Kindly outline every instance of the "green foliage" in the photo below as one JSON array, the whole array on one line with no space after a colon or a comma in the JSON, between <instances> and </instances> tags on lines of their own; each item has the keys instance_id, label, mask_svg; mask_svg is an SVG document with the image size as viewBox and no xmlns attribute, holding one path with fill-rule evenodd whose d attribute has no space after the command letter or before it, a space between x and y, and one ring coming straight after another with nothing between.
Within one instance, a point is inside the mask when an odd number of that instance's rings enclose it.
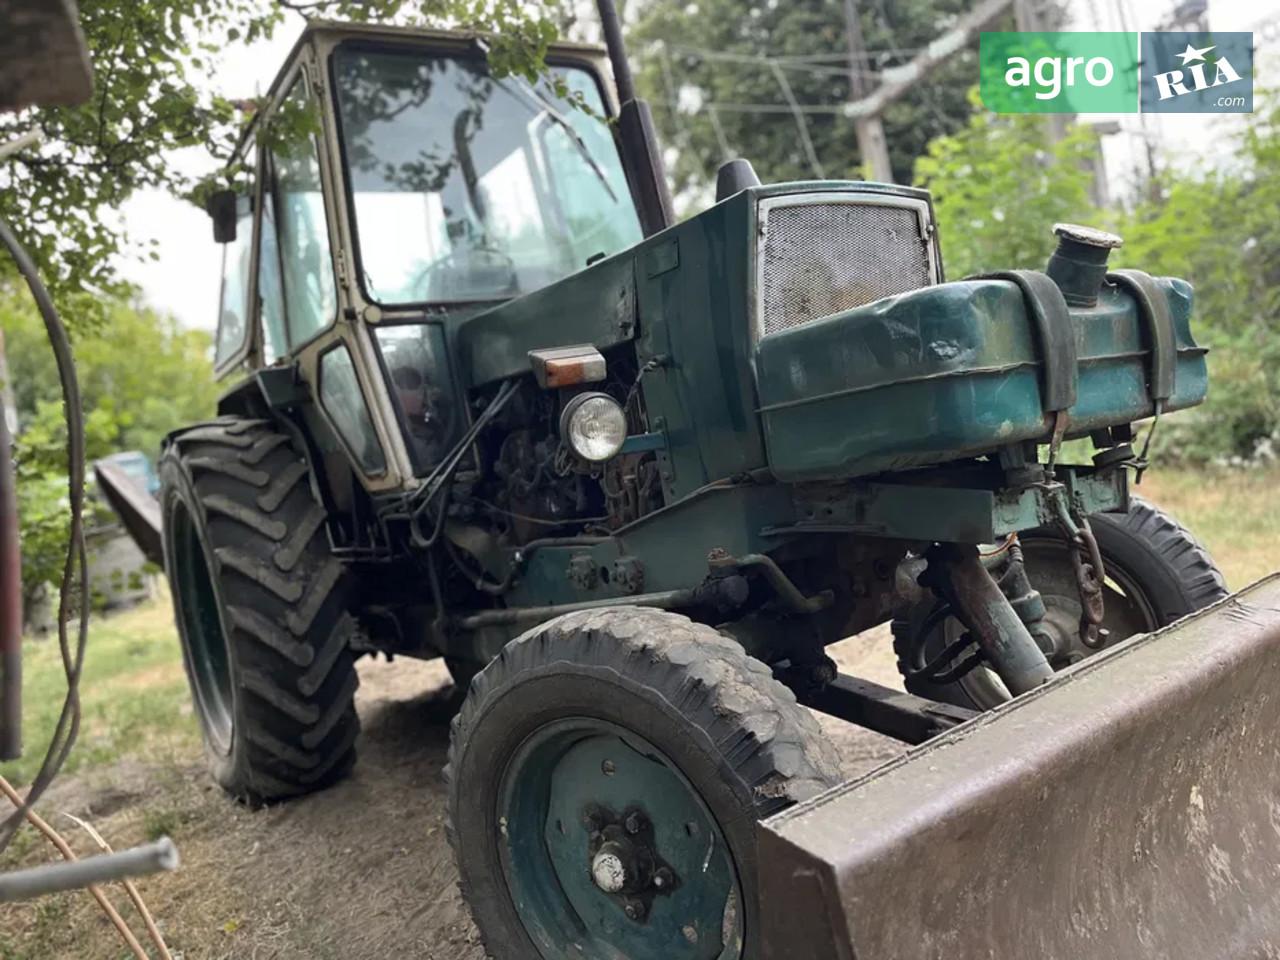
<instances>
[{"instance_id":1,"label":"green foliage","mask_svg":"<svg viewBox=\"0 0 1280 960\"><path fill-rule=\"evenodd\" d=\"M218 389L212 378L210 335L203 331L183 331L174 320L123 303L107 301L102 308L103 323L77 331L73 341L85 417L86 458L91 461L120 450L138 449L155 459L163 435L179 426L213 415ZM25 297L0 289L0 315L20 426L15 448L23 570L24 595L31 601L46 582L60 582L69 530L66 427L56 367L41 320ZM108 508L94 501L86 509L86 525L111 521Z\"/></svg>"},{"instance_id":2,"label":"green foliage","mask_svg":"<svg viewBox=\"0 0 1280 960\"><path fill-rule=\"evenodd\" d=\"M700 0L695 5L678 0L655 0L645 5L628 41L639 62L637 85L651 103L662 141L680 150L670 171L677 191L696 189L713 182L718 164L736 155L750 159L765 183L814 179L776 72L760 57L826 57L847 48L845 4L828 0ZM893 168L900 183L909 180L913 160L932 138L962 128L971 108L964 91L976 71L976 49L962 51L885 112L883 119ZM973 6L968 0L897 0L861 4L861 25L872 71L902 65L937 36L954 17ZM863 179L854 122L836 112L808 114L805 122L826 177L833 179ZM842 59L824 59L806 69L785 68L781 72L799 104L837 107L851 98L848 62ZM744 112L728 107L712 112L705 104L768 104L778 113ZM735 60L700 57L690 47L739 58ZM880 82L874 77L866 82L869 90Z\"/></svg>"},{"instance_id":3,"label":"green foliage","mask_svg":"<svg viewBox=\"0 0 1280 960\"><path fill-rule=\"evenodd\" d=\"M500 33L491 54L497 69L535 75L557 29L540 2L517 0L313 0L80 0L79 16L94 70L95 88L89 101L74 107L33 109L0 116L0 143L38 129L45 141L0 164L0 212L30 250L59 307L72 324L90 325L106 323L104 292L115 298L129 293L115 272L115 255L154 255L154 240L132 241L113 212L138 188L155 187L198 199L206 192L171 163L174 149L203 146L219 159L230 163L241 128L240 105L202 89L204 79L215 74L221 49L270 37L289 15L463 26ZM238 171L233 162L227 173L233 180ZM0 271L11 270L6 257Z\"/></svg>"},{"instance_id":4,"label":"green foliage","mask_svg":"<svg viewBox=\"0 0 1280 960\"><path fill-rule=\"evenodd\" d=\"M125 754L159 761L199 749L198 726L189 708L190 696L182 666L181 647L176 640L171 607L166 599L111 617L92 620L81 682L83 718L78 746L71 754L63 773L112 761ZM23 648L24 683L23 728L27 745L47 743L56 723L67 688L58 643L26 639ZM0 764L0 774L17 786L28 784L40 765L42 751L29 748L21 759Z\"/></svg>"},{"instance_id":5,"label":"green foliage","mask_svg":"<svg viewBox=\"0 0 1280 960\"><path fill-rule=\"evenodd\" d=\"M969 95L976 108L963 131L934 139L915 165L915 183L932 191L944 261L951 279L996 269L1028 268L1042 269L1056 242L1050 228L1057 222L1090 222L1098 217L1089 195L1092 174L1088 166L1098 150L1094 135L1086 128L1072 128L1066 137L1053 143L1045 117L1030 114L996 115L981 108L975 90Z\"/></svg>"},{"instance_id":6,"label":"green foliage","mask_svg":"<svg viewBox=\"0 0 1280 960\"><path fill-rule=\"evenodd\" d=\"M916 164L916 182L933 191L944 257L952 279L997 268L1043 268L1055 242L1050 229L1054 222L1104 223L1124 236L1125 246L1112 258L1115 264L1188 279L1196 289L1194 332L1201 343L1210 346L1210 398L1202 407L1168 418L1157 433L1156 449L1163 455L1200 463L1213 460L1237 463L1275 457L1280 440L1280 225L1273 214L1280 208L1280 107L1270 99L1239 139L1239 166L1228 171L1170 170L1132 210L1117 215L1098 210L1090 200L1091 165L1097 149L1089 132L1078 128L1054 144L1044 118L1032 115L998 115L976 109L964 131L935 139Z\"/></svg>"},{"instance_id":7,"label":"green foliage","mask_svg":"<svg viewBox=\"0 0 1280 960\"><path fill-rule=\"evenodd\" d=\"M1140 204L1120 222L1120 230L1126 241L1120 261L1155 274L1183 275L1196 289L1196 335L1210 347L1210 396L1205 406L1173 420L1161 439L1163 451L1195 462L1222 460L1235 463L1275 458L1280 434L1280 226L1274 214L1280 207L1280 105L1270 96L1241 137L1238 151L1239 167L1229 171L1196 170L1177 176L1168 175L1157 186L1157 197Z\"/></svg>"}]
</instances>

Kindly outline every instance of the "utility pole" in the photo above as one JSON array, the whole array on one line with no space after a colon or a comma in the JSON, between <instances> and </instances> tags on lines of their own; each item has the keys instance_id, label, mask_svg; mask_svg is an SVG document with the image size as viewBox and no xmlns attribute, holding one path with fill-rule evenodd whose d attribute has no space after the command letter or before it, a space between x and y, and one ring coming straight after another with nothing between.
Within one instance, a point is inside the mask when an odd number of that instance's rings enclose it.
<instances>
[{"instance_id":1,"label":"utility pole","mask_svg":"<svg viewBox=\"0 0 1280 960\"><path fill-rule=\"evenodd\" d=\"M1058 29L1058 25L1053 23L1048 13L1046 0L1015 0L1014 7L1016 29L1020 32L1051 32ZM1068 126L1075 118L1076 114L1046 114L1046 120L1051 142L1058 142L1066 136Z\"/></svg>"},{"instance_id":2,"label":"utility pole","mask_svg":"<svg viewBox=\"0 0 1280 960\"><path fill-rule=\"evenodd\" d=\"M893 179L888 149L881 117L878 113L855 119L855 128L860 156L864 167L873 181L892 183ZM857 0L845 0L845 9L849 58L850 103L855 103L864 99L869 93L869 67L862 31Z\"/></svg>"}]
</instances>

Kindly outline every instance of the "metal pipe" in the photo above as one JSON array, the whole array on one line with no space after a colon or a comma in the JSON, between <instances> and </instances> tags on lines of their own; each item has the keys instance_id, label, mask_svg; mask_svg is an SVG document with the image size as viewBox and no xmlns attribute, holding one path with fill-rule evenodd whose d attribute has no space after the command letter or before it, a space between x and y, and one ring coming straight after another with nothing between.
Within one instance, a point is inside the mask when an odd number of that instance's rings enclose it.
<instances>
[{"instance_id":1,"label":"metal pipe","mask_svg":"<svg viewBox=\"0 0 1280 960\"><path fill-rule=\"evenodd\" d=\"M780 599L795 612L801 614L813 614L827 608L835 597L831 590L826 590L807 598L781 569L772 558L761 554L748 554L741 557L724 556L709 558L708 565L713 569L740 569L746 567L758 568L778 594Z\"/></svg>"},{"instance_id":2,"label":"metal pipe","mask_svg":"<svg viewBox=\"0 0 1280 960\"><path fill-rule=\"evenodd\" d=\"M21 649L23 620L17 498L12 456L12 440L9 433L3 402L0 400L0 760L17 760L22 754L21 720L22 716L22 676Z\"/></svg>"},{"instance_id":3,"label":"metal pipe","mask_svg":"<svg viewBox=\"0 0 1280 960\"><path fill-rule=\"evenodd\" d=\"M674 206L667 180L661 152L648 103L636 96L634 80L626 53L620 17L614 0L596 0L620 103L617 127L618 141L628 169L631 189L643 231L646 237L659 233L675 223Z\"/></svg>"},{"instance_id":4,"label":"metal pipe","mask_svg":"<svg viewBox=\"0 0 1280 960\"><path fill-rule=\"evenodd\" d=\"M994 669L1011 693L1016 696L1034 689L1051 679L1054 673L1037 643L981 560L974 545L941 544L929 552L928 585L943 596L961 621L971 632Z\"/></svg>"},{"instance_id":5,"label":"metal pipe","mask_svg":"<svg viewBox=\"0 0 1280 960\"><path fill-rule=\"evenodd\" d=\"M30 899L47 894L94 886L127 878L144 876L163 871L172 871L179 866L178 850L169 838L163 837L159 841L119 852L104 854L80 860L49 864L0 875L0 902Z\"/></svg>"},{"instance_id":6,"label":"metal pipe","mask_svg":"<svg viewBox=\"0 0 1280 960\"><path fill-rule=\"evenodd\" d=\"M920 744L978 715L978 711L929 700L888 688L858 677L840 674L831 683L812 689L794 689L800 702L813 709L909 744Z\"/></svg>"},{"instance_id":7,"label":"metal pipe","mask_svg":"<svg viewBox=\"0 0 1280 960\"><path fill-rule=\"evenodd\" d=\"M456 621L456 626L464 630L470 630L488 626L512 625L527 623L537 623L565 613L617 606L645 606L669 609L695 605L700 597L698 589L679 589L638 595L550 606L519 608L508 608L484 611L467 616Z\"/></svg>"},{"instance_id":8,"label":"metal pipe","mask_svg":"<svg viewBox=\"0 0 1280 960\"><path fill-rule=\"evenodd\" d=\"M598 0L598 9L605 41L612 67L619 100L623 103L636 99L634 82L626 52L620 17L614 0Z\"/></svg>"}]
</instances>

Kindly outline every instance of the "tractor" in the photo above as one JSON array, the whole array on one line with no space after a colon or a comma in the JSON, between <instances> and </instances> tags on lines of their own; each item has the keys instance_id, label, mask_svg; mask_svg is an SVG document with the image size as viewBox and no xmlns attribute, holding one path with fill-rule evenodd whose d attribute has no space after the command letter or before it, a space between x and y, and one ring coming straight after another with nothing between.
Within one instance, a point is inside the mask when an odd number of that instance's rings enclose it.
<instances>
[{"instance_id":1,"label":"tractor","mask_svg":"<svg viewBox=\"0 0 1280 960\"><path fill-rule=\"evenodd\" d=\"M1212 558L1176 519L1130 492L1131 476L1148 466L1133 426L1204 401L1207 351L1192 338L1190 284L1108 265L1120 237L1064 223L1044 271L1013 270L946 282L929 193L870 181L762 184L741 159L721 168L714 205L677 223L647 105L636 97L611 3L601 3L607 48L554 43L540 81L492 72L485 38L458 32L312 21L239 142L252 183L211 195L207 206L225 253L215 371L228 382L216 419L175 431L163 445L159 506L105 484L168 575L188 676L213 778L237 799L270 803L325 787L351 771L358 742L356 659L368 655L443 659L465 697L453 722L448 768L449 828L464 895L494 958L713 958L903 956L876 946L922 933L920 956L1058 956L1049 940L1016 940L1040 921L999 908L1025 890L1012 866L982 904L958 895L986 882L977 861L937 868L911 832L980 821L997 847L1002 823L966 776L1034 792L1028 804L1096 783L1048 749L1099 741L1100 727L1056 705L1097 681L1135 685L1107 728L1137 743L1190 722L1122 707L1158 695L1177 670L1142 665L1187 647L1182 619L1228 596ZM916 851L914 882L847 884L862 795L907 776L923 780L899 793L901 816L879 810L872 861L901 845ZM836 754L811 711L825 712L921 747L890 771L842 787ZM840 674L826 646L887 622L906 693ZM1121 898L1056 917L1066 939L1127 928L1097 918L1128 903ZM1011 826L1006 862L1026 865L1038 840L1030 818ZM960 942L930 928L954 902L978 919ZM1274 649L1275 617L1245 638L1255 660ZM1065 462L1064 443L1092 441L1092 463ZM1190 622L1204 636L1227 615L1220 605ZM1065 819L1057 843L1085 831L1096 821ZM894 917L894 898L920 909Z\"/></svg>"}]
</instances>

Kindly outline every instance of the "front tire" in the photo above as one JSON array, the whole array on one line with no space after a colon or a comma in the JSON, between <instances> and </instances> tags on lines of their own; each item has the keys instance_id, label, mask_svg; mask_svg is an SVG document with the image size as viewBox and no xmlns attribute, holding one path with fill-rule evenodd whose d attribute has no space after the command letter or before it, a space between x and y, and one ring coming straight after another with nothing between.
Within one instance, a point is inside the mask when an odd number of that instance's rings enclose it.
<instances>
[{"instance_id":1,"label":"front tire","mask_svg":"<svg viewBox=\"0 0 1280 960\"><path fill-rule=\"evenodd\" d=\"M498 958L563 958L573 943L581 960L702 957L759 958L756 822L840 781L836 754L813 718L761 663L713 630L675 614L645 608L617 608L564 615L513 640L477 678L453 726L448 768L449 832L465 896L490 956ZM600 858L619 850L617 862Z\"/></svg>"},{"instance_id":2,"label":"front tire","mask_svg":"<svg viewBox=\"0 0 1280 960\"><path fill-rule=\"evenodd\" d=\"M357 681L349 641L355 624L347 612L348 590L342 566L329 552L322 509L310 489L307 466L284 434L268 421L225 418L178 433L166 447L159 465L165 560L187 673L212 777L231 795L254 804L306 793L328 785L351 769L359 724L353 704Z\"/></svg>"},{"instance_id":3,"label":"front tire","mask_svg":"<svg viewBox=\"0 0 1280 960\"><path fill-rule=\"evenodd\" d=\"M1107 573L1104 627L1110 630L1109 646L1133 635L1156 630L1228 596L1227 584L1206 550L1179 521L1144 499L1134 496L1126 513L1102 513L1089 518ZM964 632L951 617L937 623L938 604L923 603L893 625L895 652L908 692L975 710L988 709L1008 699L1008 693L991 672L982 666L957 681L941 685L911 675ZM1047 622L1066 634L1079 620L1080 608L1067 545L1057 530L1039 529L1020 535L1030 584L1042 594L1048 610ZM1092 654L1080 645L1072 657ZM1070 665L1065 661L1052 663L1056 667Z\"/></svg>"}]
</instances>

